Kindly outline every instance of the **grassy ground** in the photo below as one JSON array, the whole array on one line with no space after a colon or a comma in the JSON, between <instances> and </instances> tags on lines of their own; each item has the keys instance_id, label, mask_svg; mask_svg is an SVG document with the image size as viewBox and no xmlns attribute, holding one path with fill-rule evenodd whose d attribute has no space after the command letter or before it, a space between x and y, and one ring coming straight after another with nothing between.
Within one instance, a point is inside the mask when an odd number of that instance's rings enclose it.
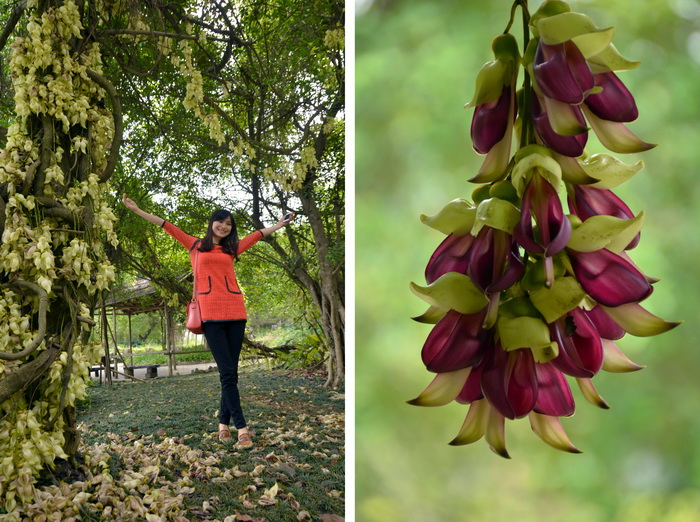
<instances>
[{"instance_id":1,"label":"grassy ground","mask_svg":"<svg viewBox=\"0 0 700 522\"><path fill-rule=\"evenodd\" d=\"M96 520L122 512L128 520L341 520L344 510L344 395L324 387L320 378L250 367L242 369L239 383L244 409L256 445L252 450L238 451L235 447L217 442L216 433L220 389L216 372L156 379L141 383L117 383L111 386L94 385L79 414L84 443L84 461L82 474L77 482L87 495L78 512L83 520Z\"/></svg>"}]
</instances>

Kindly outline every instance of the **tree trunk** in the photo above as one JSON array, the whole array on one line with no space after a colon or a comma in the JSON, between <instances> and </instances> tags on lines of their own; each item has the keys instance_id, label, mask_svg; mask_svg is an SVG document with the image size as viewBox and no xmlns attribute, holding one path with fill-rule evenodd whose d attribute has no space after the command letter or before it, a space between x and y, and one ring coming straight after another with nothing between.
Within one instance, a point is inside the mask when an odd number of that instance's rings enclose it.
<instances>
[{"instance_id":1,"label":"tree trunk","mask_svg":"<svg viewBox=\"0 0 700 522\"><path fill-rule=\"evenodd\" d=\"M323 220L315 201L310 195L300 194L302 206L312 229L319 268L320 292L315 293L314 299L319 307L321 314L321 322L324 334L329 343L330 355L333 362L333 372L328 375L326 385L336 387L341 386L344 380L345 354L344 334L345 320L345 312L341 284L334 266L330 259L329 244Z\"/></svg>"}]
</instances>

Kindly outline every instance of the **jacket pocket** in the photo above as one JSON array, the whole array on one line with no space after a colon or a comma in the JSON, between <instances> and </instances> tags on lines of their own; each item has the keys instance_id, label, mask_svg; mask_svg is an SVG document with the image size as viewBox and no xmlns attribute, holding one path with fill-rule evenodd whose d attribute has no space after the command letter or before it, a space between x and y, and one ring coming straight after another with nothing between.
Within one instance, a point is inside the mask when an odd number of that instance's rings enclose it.
<instances>
[{"instance_id":1,"label":"jacket pocket","mask_svg":"<svg viewBox=\"0 0 700 522\"><path fill-rule=\"evenodd\" d=\"M197 282L197 295L205 295L211 293L212 287L211 280L211 276L207 276L206 287L206 291L203 291L204 289L201 284L203 280Z\"/></svg>"},{"instance_id":2,"label":"jacket pocket","mask_svg":"<svg viewBox=\"0 0 700 522\"><path fill-rule=\"evenodd\" d=\"M234 289L233 289L229 286L229 282L227 277L225 275L224 279L225 279L226 288L229 293L237 294L241 294L242 293L238 287L237 283L234 279Z\"/></svg>"}]
</instances>

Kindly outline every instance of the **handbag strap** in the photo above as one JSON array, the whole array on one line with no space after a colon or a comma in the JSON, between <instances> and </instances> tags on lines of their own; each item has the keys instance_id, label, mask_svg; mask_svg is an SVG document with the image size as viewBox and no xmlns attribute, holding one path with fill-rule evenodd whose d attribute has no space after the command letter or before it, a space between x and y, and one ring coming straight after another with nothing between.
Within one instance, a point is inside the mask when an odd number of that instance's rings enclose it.
<instances>
[{"instance_id":1,"label":"handbag strap","mask_svg":"<svg viewBox=\"0 0 700 522\"><path fill-rule=\"evenodd\" d=\"M197 268L198 263L198 259L199 251L198 248L195 252L195 260L193 268L193 286L192 301L197 301L196 294Z\"/></svg>"}]
</instances>

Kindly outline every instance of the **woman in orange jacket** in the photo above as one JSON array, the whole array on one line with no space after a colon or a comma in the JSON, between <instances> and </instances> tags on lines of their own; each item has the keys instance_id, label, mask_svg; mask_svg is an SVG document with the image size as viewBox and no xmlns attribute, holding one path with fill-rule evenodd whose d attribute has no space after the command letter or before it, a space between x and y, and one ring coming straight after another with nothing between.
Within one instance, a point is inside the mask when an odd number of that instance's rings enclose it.
<instances>
[{"instance_id":1,"label":"woman in orange jacket","mask_svg":"<svg viewBox=\"0 0 700 522\"><path fill-rule=\"evenodd\" d=\"M243 296L236 279L233 260L264 237L289 224L294 215L289 213L275 225L254 232L239 241L232 214L226 210L216 210L211 216L206 234L202 240L187 234L168 221L143 211L130 199L123 195L123 202L127 208L146 220L161 227L189 251L193 269L197 252L196 291L200 306L204 333L219 370L222 393L219 420L219 440L226 442L233 440L229 426L232 418L238 433L238 448L249 449L253 444L241 407L238 386L238 364L247 317Z\"/></svg>"}]
</instances>

